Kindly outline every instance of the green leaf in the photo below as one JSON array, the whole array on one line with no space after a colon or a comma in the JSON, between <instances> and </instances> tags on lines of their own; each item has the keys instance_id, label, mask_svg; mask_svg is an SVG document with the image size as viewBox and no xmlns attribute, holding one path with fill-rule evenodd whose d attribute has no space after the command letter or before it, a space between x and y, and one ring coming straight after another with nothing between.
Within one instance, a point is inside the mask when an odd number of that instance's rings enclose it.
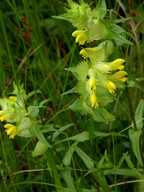
<instances>
[{"instance_id":1,"label":"green leaf","mask_svg":"<svg viewBox=\"0 0 144 192\"><path fill-rule=\"evenodd\" d=\"M81 114L86 114L86 113L83 106L83 102L81 98L78 99L72 103L69 107L70 110L74 111L81 112Z\"/></svg>"},{"instance_id":2,"label":"green leaf","mask_svg":"<svg viewBox=\"0 0 144 192\"><path fill-rule=\"evenodd\" d=\"M115 20L115 23L119 24L117 23L123 23L132 19L132 17L126 17L128 18L124 18Z\"/></svg>"},{"instance_id":3,"label":"green leaf","mask_svg":"<svg viewBox=\"0 0 144 192\"><path fill-rule=\"evenodd\" d=\"M73 153L74 152L76 147L78 143L76 142L74 143L72 143L74 144L70 147L63 160L63 164L66 166L69 166L71 163L71 161Z\"/></svg>"},{"instance_id":4,"label":"green leaf","mask_svg":"<svg viewBox=\"0 0 144 192\"><path fill-rule=\"evenodd\" d=\"M56 156L55 158L54 153L52 149L53 148L49 148L49 149L46 154L47 156L47 165L48 167L51 171L50 172L53 177L55 181L56 187L56 191L58 192L60 187L61 185L62 187L60 179L60 175L57 170L56 163Z\"/></svg>"},{"instance_id":5,"label":"green leaf","mask_svg":"<svg viewBox=\"0 0 144 192\"><path fill-rule=\"evenodd\" d=\"M76 86L75 87L75 93L79 93L81 96L85 97L89 94L86 92L86 80L84 81L78 81Z\"/></svg>"},{"instance_id":6,"label":"green leaf","mask_svg":"<svg viewBox=\"0 0 144 192\"><path fill-rule=\"evenodd\" d=\"M126 152L126 154L125 152L119 161L117 166L119 169L122 165L125 159L125 156L129 155L128 154L128 152Z\"/></svg>"},{"instance_id":7,"label":"green leaf","mask_svg":"<svg viewBox=\"0 0 144 192\"><path fill-rule=\"evenodd\" d=\"M50 101L50 99L46 99L42 101L39 103L39 106L42 106L49 101Z\"/></svg>"},{"instance_id":8,"label":"green leaf","mask_svg":"<svg viewBox=\"0 0 144 192\"><path fill-rule=\"evenodd\" d=\"M107 122L102 112L101 113L101 108L100 107L96 107L98 108L94 109L94 112L97 116L103 120L103 123L104 121L107 125Z\"/></svg>"},{"instance_id":9,"label":"green leaf","mask_svg":"<svg viewBox=\"0 0 144 192\"><path fill-rule=\"evenodd\" d=\"M139 178L141 178L142 174L139 172L135 170L137 169L127 169L129 168L123 169L125 168L121 169L117 168L112 168L114 169L104 170L104 175L112 175L113 173L113 175L117 174L118 175L129 176Z\"/></svg>"},{"instance_id":10,"label":"green leaf","mask_svg":"<svg viewBox=\"0 0 144 192\"><path fill-rule=\"evenodd\" d=\"M57 130L56 131L53 135L52 140L53 141L55 141L58 136L62 133L64 133L62 132L69 128L75 125L76 124L69 124L67 125L66 125Z\"/></svg>"},{"instance_id":11,"label":"green leaf","mask_svg":"<svg viewBox=\"0 0 144 192\"><path fill-rule=\"evenodd\" d=\"M75 150L79 156L85 164L88 169L90 169L94 168L94 163L92 159L78 147L76 145Z\"/></svg>"},{"instance_id":12,"label":"green leaf","mask_svg":"<svg viewBox=\"0 0 144 192\"><path fill-rule=\"evenodd\" d=\"M92 115L93 119L98 122L103 122L104 120L95 113L94 114L94 110L85 103L87 102L83 102L83 107L86 112Z\"/></svg>"},{"instance_id":13,"label":"green leaf","mask_svg":"<svg viewBox=\"0 0 144 192\"><path fill-rule=\"evenodd\" d=\"M107 152L107 150L105 150L104 156L102 158L98 163L98 166L99 168L104 167L111 167L112 165L112 164L109 159Z\"/></svg>"},{"instance_id":14,"label":"green leaf","mask_svg":"<svg viewBox=\"0 0 144 192\"><path fill-rule=\"evenodd\" d=\"M53 127L56 125L52 124L46 124L41 126L40 125L40 130L42 133L53 132L51 131L55 131L57 130Z\"/></svg>"},{"instance_id":15,"label":"green leaf","mask_svg":"<svg viewBox=\"0 0 144 192\"><path fill-rule=\"evenodd\" d=\"M133 129L130 129L129 131L129 135L132 146L133 151L141 166L143 166L143 164L141 156L139 143L140 137L142 133L142 130L139 130L137 131Z\"/></svg>"},{"instance_id":16,"label":"green leaf","mask_svg":"<svg viewBox=\"0 0 144 192\"><path fill-rule=\"evenodd\" d=\"M33 152L32 151L32 156L35 157L39 155L42 155L47 151L48 147L48 146L40 141L37 142L39 143L37 143L35 148Z\"/></svg>"},{"instance_id":17,"label":"green leaf","mask_svg":"<svg viewBox=\"0 0 144 192\"><path fill-rule=\"evenodd\" d=\"M111 114L104 108L97 107L94 111L93 116L94 120L97 121L98 117L100 119L99 122L105 122L107 125L109 121L114 121L115 119L115 117Z\"/></svg>"},{"instance_id":18,"label":"green leaf","mask_svg":"<svg viewBox=\"0 0 144 192\"><path fill-rule=\"evenodd\" d=\"M137 83L134 81L130 80L128 81L127 82L127 86L130 87L136 87Z\"/></svg>"},{"instance_id":19,"label":"green leaf","mask_svg":"<svg viewBox=\"0 0 144 192\"><path fill-rule=\"evenodd\" d=\"M88 132L86 131L81 133L80 133L74 136L67 138L63 140L59 141L60 142L58 143L63 142L71 140L78 142L84 142L90 139L89 136ZM94 134L93 138L100 137L107 137L111 135L113 133L108 133L97 131L95 131ZM121 136L125 137L125 135L115 133L114 135L120 137Z\"/></svg>"},{"instance_id":20,"label":"green leaf","mask_svg":"<svg viewBox=\"0 0 144 192\"><path fill-rule=\"evenodd\" d=\"M125 159L129 168L134 169L134 165L130 159L127 155L125 155Z\"/></svg>"},{"instance_id":21,"label":"green leaf","mask_svg":"<svg viewBox=\"0 0 144 192\"><path fill-rule=\"evenodd\" d=\"M29 106L28 109L28 113L34 118L38 116L39 112L39 107L37 106Z\"/></svg>"},{"instance_id":22,"label":"green leaf","mask_svg":"<svg viewBox=\"0 0 144 192\"><path fill-rule=\"evenodd\" d=\"M74 136L68 138L68 140L73 140L79 142L83 142L89 140L89 135L87 131L86 131L84 132L83 132ZM66 140L67 140L67 139L66 138Z\"/></svg>"},{"instance_id":23,"label":"green leaf","mask_svg":"<svg viewBox=\"0 0 144 192\"><path fill-rule=\"evenodd\" d=\"M66 170L62 172L62 175L66 183L68 188L71 189L72 189L73 192L77 192L76 191L74 184L73 178L71 174L71 171L70 170Z\"/></svg>"},{"instance_id":24,"label":"green leaf","mask_svg":"<svg viewBox=\"0 0 144 192\"><path fill-rule=\"evenodd\" d=\"M82 188L82 191L80 192L98 192L92 185L92 189L90 189ZM101 192L101 191L100 190L100 192Z\"/></svg>"},{"instance_id":25,"label":"green leaf","mask_svg":"<svg viewBox=\"0 0 144 192\"><path fill-rule=\"evenodd\" d=\"M102 170L98 169L94 169L94 172L93 173L96 180L102 188L104 192L110 192L110 189L107 183L106 179Z\"/></svg>"},{"instance_id":26,"label":"green leaf","mask_svg":"<svg viewBox=\"0 0 144 192\"><path fill-rule=\"evenodd\" d=\"M135 120L137 125L137 129L140 130L143 128L143 121L142 117L143 119L144 109L144 100L142 99L141 99L137 107L135 114Z\"/></svg>"},{"instance_id":27,"label":"green leaf","mask_svg":"<svg viewBox=\"0 0 144 192\"><path fill-rule=\"evenodd\" d=\"M93 11L93 16L98 18L99 19L103 19L106 14L107 10L106 9L106 5L105 0L99 0L99 1L96 7Z\"/></svg>"},{"instance_id":28,"label":"green leaf","mask_svg":"<svg viewBox=\"0 0 144 192\"><path fill-rule=\"evenodd\" d=\"M33 91L27 94L29 95L26 96L26 101L28 99L37 93L38 94L43 93L39 90L34 90L36 91Z\"/></svg>"},{"instance_id":29,"label":"green leaf","mask_svg":"<svg viewBox=\"0 0 144 192\"><path fill-rule=\"evenodd\" d=\"M39 127L36 122L33 121L32 124L31 128L30 126L30 131L33 135L37 137L40 142L41 140L41 142L49 147L51 147L51 145L49 144L40 130Z\"/></svg>"},{"instance_id":30,"label":"green leaf","mask_svg":"<svg viewBox=\"0 0 144 192\"><path fill-rule=\"evenodd\" d=\"M88 73L89 68L88 61L81 61L80 64L79 63L76 67L70 68L65 69L69 71L70 71L75 75L78 80L85 81Z\"/></svg>"}]
</instances>

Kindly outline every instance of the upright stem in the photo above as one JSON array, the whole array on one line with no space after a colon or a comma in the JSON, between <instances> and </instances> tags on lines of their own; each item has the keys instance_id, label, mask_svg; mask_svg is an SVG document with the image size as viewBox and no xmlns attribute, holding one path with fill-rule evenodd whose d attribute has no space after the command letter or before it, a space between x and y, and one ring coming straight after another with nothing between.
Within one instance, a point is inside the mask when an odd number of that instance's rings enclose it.
<instances>
[{"instance_id":1,"label":"upright stem","mask_svg":"<svg viewBox=\"0 0 144 192\"><path fill-rule=\"evenodd\" d=\"M130 97L129 88L126 88L128 99L128 101L130 112L134 126L135 130L137 131L138 130L137 127L135 119L133 110L131 101ZM127 83L126 82L126 84L127 84Z\"/></svg>"}]
</instances>

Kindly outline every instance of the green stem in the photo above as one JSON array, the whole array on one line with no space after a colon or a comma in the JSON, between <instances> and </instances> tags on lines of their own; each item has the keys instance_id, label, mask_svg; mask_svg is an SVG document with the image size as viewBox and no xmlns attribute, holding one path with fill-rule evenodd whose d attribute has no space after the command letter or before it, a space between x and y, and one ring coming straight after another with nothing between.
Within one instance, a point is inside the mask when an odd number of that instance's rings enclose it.
<instances>
[{"instance_id":1,"label":"green stem","mask_svg":"<svg viewBox=\"0 0 144 192\"><path fill-rule=\"evenodd\" d=\"M127 91L127 95L129 107L130 112L134 126L135 130L137 131L138 130L137 127L135 119L133 110L130 96L129 89L128 87L126 90ZM127 83L126 82L126 84L127 84Z\"/></svg>"},{"instance_id":2,"label":"green stem","mask_svg":"<svg viewBox=\"0 0 144 192\"><path fill-rule=\"evenodd\" d=\"M115 175L115 192L117 192L117 181L116 168L116 164L115 153L115 149L114 136L113 132L112 131L112 136L113 150L113 157L114 161Z\"/></svg>"}]
</instances>

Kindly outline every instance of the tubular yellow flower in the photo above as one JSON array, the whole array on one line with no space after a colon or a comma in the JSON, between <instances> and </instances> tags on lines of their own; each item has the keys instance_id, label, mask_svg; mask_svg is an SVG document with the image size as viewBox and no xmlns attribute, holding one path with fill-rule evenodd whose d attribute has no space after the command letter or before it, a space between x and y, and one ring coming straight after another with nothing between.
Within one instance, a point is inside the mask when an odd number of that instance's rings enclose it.
<instances>
[{"instance_id":1,"label":"tubular yellow flower","mask_svg":"<svg viewBox=\"0 0 144 192\"><path fill-rule=\"evenodd\" d=\"M123 59L117 59L115 60L109 64L110 67L112 71L116 70L120 70L121 71L124 67L125 66L121 64L125 63L125 60Z\"/></svg>"},{"instance_id":2,"label":"tubular yellow flower","mask_svg":"<svg viewBox=\"0 0 144 192\"><path fill-rule=\"evenodd\" d=\"M90 78L88 84L89 82L89 90L96 90L96 81L94 77L92 77Z\"/></svg>"},{"instance_id":3,"label":"tubular yellow flower","mask_svg":"<svg viewBox=\"0 0 144 192\"><path fill-rule=\"evenodd\" d=\"M91 94L90 98L91 106L95 108L99 106L99 104L98 104L96 95L94 93L92 94Z\"/></svg>"},{"instance_id":4,"label":"tubular yellow flower","mask_svg":"<svg viewBox=\"0 0 144 192\"><path fill-rule=\"evenodd\" d=\"M109 92L111 93L115 93L116 88L115 84L111 81L105 81L105 85Z\"/></svg>"},{"instance_id":5,"label":"tubular yellow flower","mask_svg":"<svg viewBox=\"0 0 144 192\"><path fill-rule=\"evenodd\" d=\"M80 56L81 54L83 58L86 59L88 56L88 54L85 49L82 49L80 52Z\"/></svg>"},{"instance_id":6,"label":"tubular yellow flower","mask_svg":"<svg viewBox=\"0 0 144 192\"><path fill-rule=\"evenodd\" d=\"M16 96L10 96L9 99L14 102L16 102L17 98Z\"/></svg>"},{"instance_id":7,"label":"tubular yellow flower","mask_svg":"<svg viewBox=\"0 0 144 192\"><path fill-rule=\"evenodd\" d=\"M87 40L86 34L85 34L84 30L77 30L73 32L72 35L74 37L76 37L76 41L75 39L76 43L79 43L79 45L84 45Z\"/></svg>"},{"instance_id":8,"label":"tubular yellow flower","mask_svg":"<svg viewBox=\"0 0 144 192\"><path fill-rule=\"evenodd\" d=\"M0 121L2 121L2 122L6 120L8 116L8 114L5 114L0 117Z\"/></svg>"},{"instance_id":9,"label":"tubular yellow flower","mask_svg":"<svg viewBox=\"0 0 144 192\"><path fill-rule=\"evenodd\" d=\"M80 52L80 56L81 54L84 59L88 58L88 52L87 51L95 52L96 50L95 46L94 48L88 48L82 49Z\"/></svg>"},{"instance_id":10,"label":"tubular yellow flower","mask_svg":"<svg viewBox=\"0 0 144 192\"><path fill-rule=\"evenodd\" d=\"M6 129L7 135L9 135L9 138L15 139L14 138L16 134L16 126L15 126L11 124L5 124L4 126Z\"/></svg>"},{"instance_id":11,"label":"tubular yellow flower","mask_svg":"<svg viewBox=\"0 0 144 192\"><path fill-rule=\"evenodd\" d=\"M127 77L126 76L128 75L127 72L123 71L119 71L115 73L116 74L111 75L111 80L115 82L121 82L119 81L123 82L127 81Z\"/></svg>"}]
</instances>

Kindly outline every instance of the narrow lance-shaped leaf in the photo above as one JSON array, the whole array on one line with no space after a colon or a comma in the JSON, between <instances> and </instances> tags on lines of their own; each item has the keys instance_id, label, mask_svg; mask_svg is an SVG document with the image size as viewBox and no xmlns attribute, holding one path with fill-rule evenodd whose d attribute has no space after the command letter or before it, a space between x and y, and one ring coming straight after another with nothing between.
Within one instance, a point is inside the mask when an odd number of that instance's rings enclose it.
<instances>
[{"instance_id":1,"label":"narrow lance-shaped leaf","mask_svg":"<svg viewBox=\"0 0 144 192\"><path fill-rule=\"evenodd\" d=\"M143 166L143 164L141 156L139 142L142 131L143 130L137 130L139 131L132 129L129 130L129 135L132 146L133 151L141 166Z\"/></svg>"},{"instance_id":2,"label":"narrow lance-shaped leaf","mask_svg":"<svg viewBox=\"0 0 144 192\"><path fill-rule=\"evenodd\" d=\"M76 147L75 150L79 156L85 164L88 169L90 169L94 168L94 163L92 159L78 147Z\"/></svg>"}]
</instances>

